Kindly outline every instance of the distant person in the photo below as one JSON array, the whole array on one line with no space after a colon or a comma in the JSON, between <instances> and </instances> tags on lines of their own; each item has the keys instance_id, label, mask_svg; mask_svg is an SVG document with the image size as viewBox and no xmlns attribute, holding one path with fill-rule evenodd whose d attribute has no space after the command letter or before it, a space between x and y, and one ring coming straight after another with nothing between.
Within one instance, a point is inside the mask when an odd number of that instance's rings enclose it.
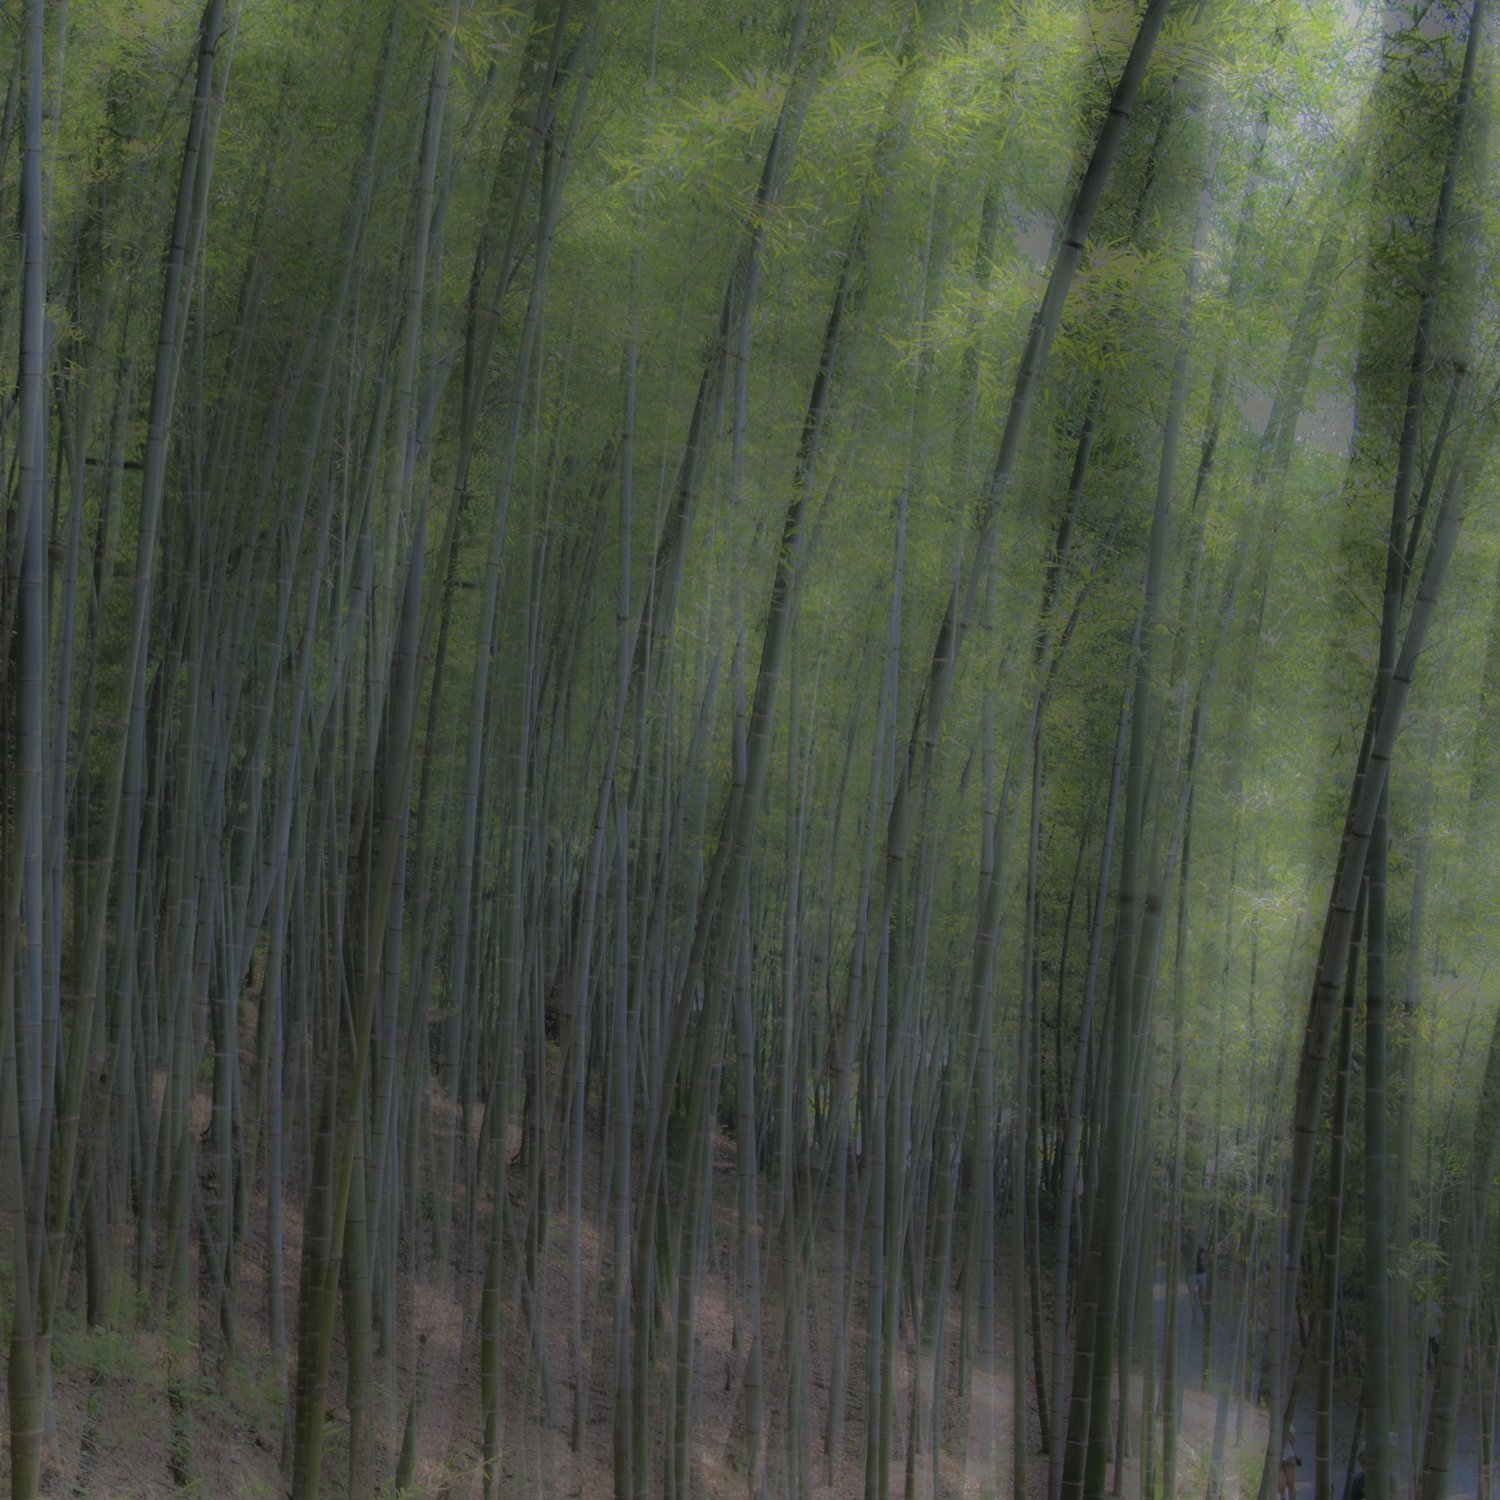
<instances>
[{"instance_id":1,"label":"distant person","mask_svg":"<svg viewBox=\"0 0 1500 1500\"><path fill-rule=\"evenodd\" d=\"M1199 1320L1199 1314L1206 1310L1207 1265L1204 1250L1200 1243L1196 1251L1195 1268L1191 1285L1191 1295L1192 1321L1195 1325Z\"/></svg>"},{"instance_id":2,"label":"distant person","mask_svg":"<svg viewBox=\"0 0 1500 1500\"><path fill-rule=\"evenodd\" d=\"M1285 1500L1296 1500L1296 1469L1301 1466L1302 1461L1295 1445L1296 1431L1295 1426L1288 1424L1278 1472L1277 1494Z\"/></svg>"}]
</instances>

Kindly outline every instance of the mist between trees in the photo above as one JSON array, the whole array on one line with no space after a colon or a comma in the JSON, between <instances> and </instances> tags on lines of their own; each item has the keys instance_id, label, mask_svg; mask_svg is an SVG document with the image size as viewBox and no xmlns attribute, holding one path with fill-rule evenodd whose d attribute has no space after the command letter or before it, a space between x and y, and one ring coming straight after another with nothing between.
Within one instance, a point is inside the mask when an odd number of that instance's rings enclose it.
<instances>
[{"instance_id":1,"label":"mist between trees","mask_svg":"<svg viewBox=\"0 0 1500 1500\"><path fill-rule=\"evenodd\" d=\"M1500 1260L1490 1203L1499 1147L1500 590L1494 25L1482 0L1391 6L1347 0L308 0L10 1L0 136L3 569L0 800L0 1272L10 1492L702 1496L1300 1496L1490 1497L1500 1379Z\"/></svg>"}]
</instances>

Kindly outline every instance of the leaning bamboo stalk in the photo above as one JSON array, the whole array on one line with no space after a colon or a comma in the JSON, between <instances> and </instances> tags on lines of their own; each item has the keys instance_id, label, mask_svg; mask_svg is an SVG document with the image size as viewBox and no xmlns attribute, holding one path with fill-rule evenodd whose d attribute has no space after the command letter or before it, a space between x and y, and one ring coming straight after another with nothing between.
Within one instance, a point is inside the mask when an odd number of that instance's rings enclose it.
<instances>
[{"instance_id":1,"label":"leaning bamboo stalk","mask_svg":"<svg viewBox=\"0 0 1500 1500\"><path fill-rule=\"evenodd\" d=\"M337 1277L354 1168L355 1132L362 1129L362 1108L370 1050L378 964L370 964L354 1014L353 1061L331 1189L327 1243L315 1296L305 1300L299 1316L298 1392L292 1481L295 1495L313 1497L319 1493L323 1431L322 1400L331 1349ZM416 738L412 731L426 511L419 507L401 598L390 687L390 717L385 726L388 759L383 790L379 849L369 893L369 942L382 943L390 914L416 752ZM421 328L421 304L426 280L428 239L440 138L458 15L458 0L454 0L432 69L418 186L414 199L418 233L408 272L403 347L399 356L395 426L397 440L396 483L409 487L415 460L415 435L410 420L411 390ZM317 1270L317 1261L304 1256L304 1277ZM383 692L373 706L383 718L387 700Z\"/></svg>"},{"instance_id":2,"label":"leaning bamboo stalk","mask_svg":"<svg viewBox=\"0 0 1500 1500\"><path fill-rule=\"evenodd\" d=\"M20 971L19 995L12 989L6 1039L14 1054L19 1151L23 1181L35 1181L38 1152L45 1154L44 1117L52 1101L44 1096L44 1013L50 1009L44 983L43 836L45 798L44 773L45 584L43 554L47 519L47 440L44 380L46 275L42 175L43 7L34 1L27 6L24 54L25 102L22 147L23 266L17 512L20 552L15 591L17 648L16 769L18 790L10 891L18 923L15 958L7 953L6 986L13 986L9 963L14 960ZM36 1297L29 1280L16 1286L17 1300ZM27 1231L39 1237L42 1220L33 1210ZM34 1237L32 1259L37 1260L41 1243Z\"/></svg>"},{"instance_id":3,"label":"leaning bamboo stalk","mask_svg":"<svg viewBox=\"0 0 1500 1500\"><path fill-rule=\"evenodd\" d=\"M1389 764L1419 652L1456 542L1460 521L1457 491L1459 467L1444 496L1417 594L1409 613L1399 655L1388 680L1378 681L1372 694L1368 750L1351 791L1307 1012L1296 1083L1286 1229L1286 1264L1289 1269L1279 1306L1272 1309L1280 1360L1295 1307L1322 1098L1328 1069L1333 1025L1358 892L1362 882L1375 821L1386 787ZM1484 19L1484 0L1474 0L1455 110L1454 127L1433 221L1424 316L1419 321L1416 360L1426 356L1443 255L1461 160L1467 141L1467 119ZM1278 1460L1281 1434L1272 1427L1263 1472L1269 1476Z\"/></svg>"},{"instance_id":4,"label":"leaning bamboo stalk","mask_svg":"<svg viewBox=\"0 0 1500 1500\"><path fill-rule=\"evenodd\" d=\"M534 271L509 390L500 472L493 505L470 696L465 778L452 941L455 1026L461 1027L470 1005L468 990L471 910L479 786L485 768L480 744L487 717L487 698L501 568L504 557L508 521L522 439L523 420L545 300L547 271L578 129L588 98L592 56L586 58L568 123L560 141L554 142L550 133L542 136L542 199L539 211ZM569 4L564 0L555 24L552 89L560 89L562 80L556 76L556 49L560 47ZM452 1199L452 1160L445 1169L444 1199ZM454 1052L461 1030L450 1035L448 1052ZM593 35L592 15L585 19L586 35ZM481 358L481 381L489 360Z\"/></svg>"},{"instance_id":5,"label":"leaning bamboo stalk","mask_svg":"<svg viewBox=\"0 0 1500 1500\"><path fill-rule=\"evenodd\" d=\"M1154 729L1157 622L1163 596L1177 452L1188 391L1190 322L1195 299L1196 261L1191 261L1180 312L1162 438L1133 673L1130 741L1124 781L1125 797L1109 1042L1109 1083L1104 1131L1101 1199L1090 1239L1088 1275L1095 1283L1097 1309L1090 1376L1090 1405L1082 1468L1065 1464L1064 1495L1103 1492L1119 1296L1119 1266L1125 1222L1125 1186L1137 1157L1134 1130L1138 1118L1141 1041L1148 1026L1162 901L1153 849L1144 860L1143 828L1149 736Z\"/></svg>"},{"instance_id":6,"label":"leaning bamboo stalk","mask_svg":"<svg viewBox=\"0 0 1500 1500\"><path fill-rule=\"evenodd\" d=\"M44 6L37 0L27 5L25 44L16 57L18 73L24 56L27 86L22 168L26 229L24 250L20 457L25 459L20 497L24 542L18 604L22 636L18 727L22 741L18 755L17 836L5 871L7 918L0 989L0 1144L9 1185L15 1284L7 1376L12 1495L28 1500L39 1493L44 1391L37 1370L36 1303L30 1264L36 1242L27 1211L28 1148L25 1115L32 1113L23 1073L21 1034L34 1014L40 1023L40 948L39 867L42 800L42 604L41 541L45 507L43 383L45 284L43 245L41 146ZM19 1003L13 978L16 938L23 912L26 920L26 987Z\"/></svg>"}]
</instances>

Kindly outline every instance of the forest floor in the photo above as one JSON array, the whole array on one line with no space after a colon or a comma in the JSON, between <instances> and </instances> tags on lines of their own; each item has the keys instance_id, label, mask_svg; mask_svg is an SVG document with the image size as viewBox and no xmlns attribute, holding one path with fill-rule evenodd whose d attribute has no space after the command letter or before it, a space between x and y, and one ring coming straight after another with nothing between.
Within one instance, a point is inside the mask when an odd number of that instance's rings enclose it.
<instances>
[{"instance_id":1,"label":"forest floor","mask_svg":"<svg viewBox=\"0 0 1500 1500\"><path fill-rule=\"evenodd\" d=\"M211 1308L174 1349L158 1305L144 1311L117 1291L111 1331L86 1330L76 1312L61 1317L53 1355L55 1436L47 1461L43 1493L57 1496L146 1496L173 1492L220 1497L282 1496L281 1434L295 1368L295 1316L301 1224L289 1203L286 1216L285 1291L290 1346L284 1358L273 1355L266 1333L262 1205L256 1204L244 1256L236 1358L226 1361ZM576 1455L569 1444L574 1397L567 1199L553 1199L544 1287L545 1375L535 1357L536 1343L513 1298L506 1334L502 1495L599 1498L611 1494L609 1266L600 1249L599 1160L595 1150L587 1159L582 1236L584 1326L595 1331L584 1353L584 1443ZM456 1499L480 1495L479 1339L480 1267L456 1266L446 1290L427 1283L403 1308L404 1346L376 1365L372 1471L357 1488L389 1496L417 1372L421 1374L420 1436L412 1494ZM735 1352L736 1177L733 1138L721 1138L716 1149L713 1228L697 1311L694 1494L715 1497L744 1494L746 1448L740 1354ZM805 1431L816 1500L842 1500L863 1495L864 1397L863 1292L856 1290L842 1449L830 1473L824 1450L833 1305L826 1247L820 1240L809 1298ZM1009 1484L1013 1411L1008 1289L1001 1286L996 1378L969 1403L959 1400L956 1358L950 1358L941 1475L942 1496L981 1495L980 1433L992 1432L1003 1491ZM1178 1288L1184 1382L1178 1494L1202 1495L1213 1437L1216 1402L1201 1389L1201 1331L1192 1324L1186 1285ZM772 1274L765 1299L769 1495L785 1490L786 1380L781 1376L779 1283ZM1225 1498L1253 1494L1267 1437L1264 1414L1248 1405L1230 1412ZM324 1494L347 1494L348 1426L340 1319L326 1411ZM175 1378L191 1404L187 1485L174 1485L170 1467L174 1446L169 1387ZM896 1361L896 1412L907 1412L913 1378L930 1379L904 1329ZM1047 1470L1034 1391L1030 1405L1029 1496L1045 1496ZM905 1494L908 1424L898 1415L892 1465L892 1492ZM933 1500L933 1459L924 1453L913 1467L913 1495ZM1122 1493L1130 1500L1138 1493L1138 1464L1127 1460ZM961 1299L953 1298L948 1348L959 1348ZM1139 1440L1140 1376L1132 1389L1132 1445ZM1304 1438L1307 1480L1310 1491L1311 1441ZM0 1454L0 1482L9 1477L7 1452ZM1157 1284L1158 1330L1166 1298Z\"/></svg>"}]
</instances>

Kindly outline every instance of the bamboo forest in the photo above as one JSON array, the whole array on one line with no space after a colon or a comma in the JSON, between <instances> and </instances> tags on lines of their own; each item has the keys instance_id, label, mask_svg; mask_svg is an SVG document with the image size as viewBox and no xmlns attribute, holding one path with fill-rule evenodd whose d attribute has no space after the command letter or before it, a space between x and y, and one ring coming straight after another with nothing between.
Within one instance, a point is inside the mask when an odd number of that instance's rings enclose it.
<instances>
[{"instance_id":1,"label":"bamboo forest","mask_svg":"<svg viewBox=\"0 0 1500 1500\"><path fill-rule=\"evenodd\" d=\"M1479 0L0 0L0 473L4 482L0 633L0 1478L14 1496L611 1497L615 1500L1500 1500L1500 124L1500 20Z\"/></svg>"}]
</instances>

